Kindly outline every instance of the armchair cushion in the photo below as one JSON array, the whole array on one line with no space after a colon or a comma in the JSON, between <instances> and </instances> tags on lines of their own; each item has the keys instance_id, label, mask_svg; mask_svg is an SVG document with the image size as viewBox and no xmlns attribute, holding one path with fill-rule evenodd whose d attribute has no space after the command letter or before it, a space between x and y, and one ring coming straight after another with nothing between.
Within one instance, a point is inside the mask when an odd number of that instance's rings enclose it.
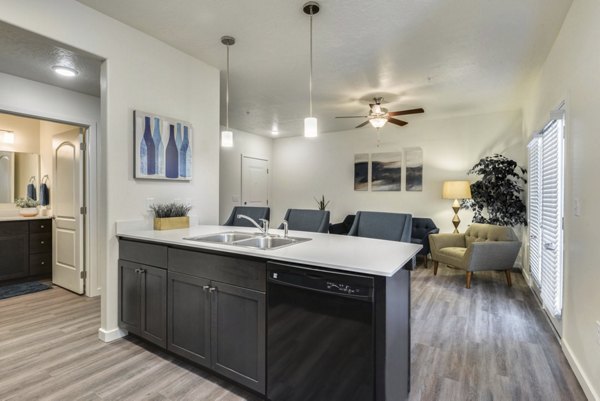
<instances>
[{"instance_id":1,"label":"armchair cushion","mask_svg":"<svg viewBox=\"0 0 600 401\"><path fill-rule=\"evenodd\" d=\"M431 218L423 218L413 217L412 222L412 227L411 242L416 244L423 245L423 247L418 254L427 256L430 252L430 246L428 238L430 234L434 234L439 233L439 230Z\"/></svg>"},{"instance_id":2,"label":"armchair cushion","mask_svg":"<svg viewBox=\"0 0 600 401\"><path fill-rule=\"evenodd\" d=\"M334 224L330 224L329 227L329 233L334 234L346 235L349 231L353 224L355 217L355 215L347 215L342 222Z\"/></svg>"}]
</instances>

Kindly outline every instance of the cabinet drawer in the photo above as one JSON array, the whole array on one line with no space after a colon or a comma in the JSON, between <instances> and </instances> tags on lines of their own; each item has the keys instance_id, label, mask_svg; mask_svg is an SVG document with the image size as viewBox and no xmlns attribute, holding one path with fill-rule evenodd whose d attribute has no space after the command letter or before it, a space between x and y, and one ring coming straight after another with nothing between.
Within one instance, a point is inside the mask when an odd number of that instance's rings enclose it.
<instances>
[{"instance_id":1,"label":"cabinet drawer","mask_svg":"<svg viewBox=\"0 0 600 401\"><path fill-rule=\"evenodd\" d=\"M201 277L234 285L241 287L253 289L264 292L266 289L266 263L261 261L239 257L232 257L180 249L170 248L168 256L169 260L169 270L182 273L188 274L192 276Z\"/></svg>"},{"instance_id":2,"label":"cabinet drawer","mask_svg":"<svg viewBox=\"0 0 600 401\"><path fill-rule=\"evenodd\" d=\"M167 247L148 243L125 240L119 240L119 257L120 259L152 266L167 268Z\"/></svg>"},{"instance_id":3,"label":"cabinet drawer","mask_svg":"<svg viewBox=\"0 0 600 401\"><path fill-rule=\"evenodd\" d=\"M17 235L22 234L28 234L28 227L27 222L14 222L8 221L6 222L0 222L0 237Z\"/></svg>"},{"instance_id":4,"label":"cabinet drawer","mask_svg":"<svg viewBox=\"0 0 600 401\"><path fill-rule=\"evenodd\" d=\"M42 233L40 234L30 234L30 254L41 253L50 253L52 250L52 233Z\"/></svg>"},{"instance_id":5,"label":"cabinet drawer","mask_svg":"<svg viewBox=\"0 0 600 401\"><path fill-rule=\"evenodd\" d=\"M29 274L34 275L51 274L52 270L52 253L41 253L39 254L34 254L30 255L29 262Z\"/></svg>"},{"instance_id":6,"label":"cabinet drawer","mask_svg":"<svg viewBox=\"0 0 600 401\"><path fill-rule=\"evenodd\" d=\"M29 227L30 233L34 234L35 233L51 233L52 227L52 220L48 219L43 219L45 220L34 220L29 222Z\"/></svg>"}]
</instances>

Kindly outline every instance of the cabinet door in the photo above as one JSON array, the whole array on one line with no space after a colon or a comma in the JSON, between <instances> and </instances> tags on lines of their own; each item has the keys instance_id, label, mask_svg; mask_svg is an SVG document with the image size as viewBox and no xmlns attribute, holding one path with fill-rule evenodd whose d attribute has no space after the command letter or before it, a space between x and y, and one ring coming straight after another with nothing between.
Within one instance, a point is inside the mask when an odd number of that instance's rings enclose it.
<instances>
[{"instance_id":1,"label":"cabinet door","mask_svg":"<svg viewBox=\"0 0 600 401\"><path fill-rule=\"evenodd\" d=\"M12 279L24 277L29 274L29 234L27 222L4 222L0 224L0 280Z\"/></svg>"},{"instance_id":2,"label":"cabinet door","mask_svg":"<svg viewBox=\"0 0 600 401\"><path fill-rule=\"evenodd\" d=\"M141 278L140 271L141 265L135 263L119 260L119 326L124 329L128 330L131 334L141 335Z\"/></svg>"},{"instance_id":3,"label":"cabinet door","mask_svg":"<svg viewBox=\"0 0 600 401\"><path fill-rule=\"evenodd\" d=\"M141 324L141 336L151 342L161 347L166 348L167 330L167 317L166 313L167 293L167 271L164 269L141 265L140 272L142 279L141 308L142 313Z\"/></svg>"},{"instance_id":4,"label":"cabinet door","mask_svg":"<svg viewBox=\"0 0 600 401\"><path fill-rule=\"evenodd\" d=\"M211 286L217 290L211 292L212 344L211 351L212 367L216 372L263 394L265 393L265 293L238 287L214 281Z\"/></svg>"},{"instance_id":5,"label":"cabinet door","mask_svg":"<svg viewBox=\"0 0 600 401\"><path fill-rule=\"evenodd\" d=\"M168 349L174 353L210 368L210 315L209 280L169 271L168 276Z\"/></svg>"}]
</instances>

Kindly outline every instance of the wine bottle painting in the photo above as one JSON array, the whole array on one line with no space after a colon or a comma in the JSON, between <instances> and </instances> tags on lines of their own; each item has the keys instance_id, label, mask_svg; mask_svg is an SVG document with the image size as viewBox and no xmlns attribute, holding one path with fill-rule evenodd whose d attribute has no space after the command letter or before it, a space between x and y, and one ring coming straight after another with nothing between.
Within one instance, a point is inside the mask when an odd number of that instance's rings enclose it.
<instances>
[{"instance_id":1,"label":"wine bottle painting","mask_svg":"<svg viewBox=\"0 0 600 401\"><path fill-rule=\"evenodd\" d=\"M134 164L134 178L139 179L171 180L182 181L190 181L192 177L193 128L189 123L151 113L147 113L135 110L134 115L134 147L135 151Z\"/></svg>"}]
</instances>

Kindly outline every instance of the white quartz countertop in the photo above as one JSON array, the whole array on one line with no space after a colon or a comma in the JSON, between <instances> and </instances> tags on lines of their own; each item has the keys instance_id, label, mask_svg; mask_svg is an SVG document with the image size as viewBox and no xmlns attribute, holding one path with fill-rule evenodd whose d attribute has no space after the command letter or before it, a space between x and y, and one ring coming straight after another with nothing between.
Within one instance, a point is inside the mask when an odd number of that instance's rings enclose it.
<instances>
[{"instance_id":1,"label":"white quartz countertop","mask_svg":"<svg viewBox=\"0 0 600 401\"><path fill-rule=\"evenodd\" d=\"M36 215L38 216L29 217L25 217L18 215L4 216L0 216L0 222L3 221L22 221L33 220L50 219L53 217L51 216L44 216L40 214Z\"/></svg>"},{"instance_id":2,"label":"white quartz countertop","mask_svg":"<svg viewBox=\"0 0 600 401\"><path fill-rule=\"evenodd\" d=\"M231 231L257 233L258 229L252 228L224 226L201 225L191 227L187 229L156 231L152 230L117 232L118 236L123 238L196 248L201 249L214 250L235 254L259 257L271 260L303 264L352 272L391 277L416 255L422 247L421 245L340 235L295 231L289 231L289 237L311 238L312 240L276 249L264 250L231 245L192 241L182 239L186 237L191 237ZM283 230L271 229L270 234L283 235Z\"/></svg>"}]
</instances>

